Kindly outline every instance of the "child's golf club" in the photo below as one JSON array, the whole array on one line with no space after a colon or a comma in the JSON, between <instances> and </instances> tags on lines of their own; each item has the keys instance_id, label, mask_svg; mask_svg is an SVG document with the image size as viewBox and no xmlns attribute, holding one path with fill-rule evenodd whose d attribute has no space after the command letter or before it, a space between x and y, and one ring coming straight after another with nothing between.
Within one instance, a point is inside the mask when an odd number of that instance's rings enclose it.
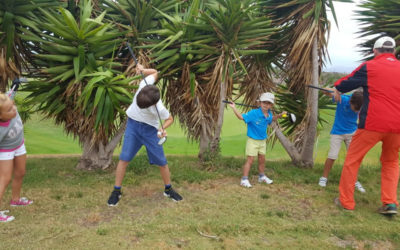
<instances>
[{"instance_id":1,"label":"child's golf club","mask_svg":"<svg viewBox=\"0 0 400 250\"><path fill-rule=\"evenodd\" d=\"M245 104L241 103L237 103L235 102L236 105L244 106L247 107L258 108L258 106ZM221 102L229 104L232 103L233 103L233 102L226 100L224 100Z\"/></svg>"},{"instance_id":2,"label":"child's golf club","mask_svg":"<svg viewBox=\"0 0 400 250\"><path fill-rule=\"evenodd\" d=\"M17 87L22 83L26 83L29 81L25 78L17 78L13 80L12 83L12 88L8 95L10 97L14 94L15 90L15 88L19 88Z\"/></svg>"},{"instance_id":3,"label":"child's golf club","mask_svg":"<svg viewBox=\"0 0 400 250\"><path fill-rule=\"evenodd\" d=\"M296 122L296 118L295 114L291 113L287 113L282 115L283 118L289 118L289 120L291 123L295 123ZM236 105L244 106L249 107L258 108L258 106L245 104L241 103L237 103L235 102ZM233 103L233 102L226 100L221 101L228 104Z\"/></svg>"},{"instance_id":4,"label":"child's golf club","mask_svg":"<svg viewBox=\"0 0 400 250\"><path fill-rule=\"evenodd\" d=\"M314 86L312 85L306 85L307 87L316 89L330 93L333 93L333 91L323 88Z\"/></svg>"},{"instance_id":5,"label":"child's golf club","mask_svg":"<svg viewBox=\"0 0 400 250\"><path fill-rule=\"evenodd\" d=\"M130 53L136 64L137 66L138 62L133 52L133 51L130 46L129 43L126 43L127 46ZM160 123L162 129L163 124L158 110L156 104L155 107ZM158 143L160 145L162 145L167 139L167 137L166 136L161 138L160 139ZM142 72L140 72L143 79L146 85L148 85L144 75ZM157 135L161 135L160 131L158 131Z\"/></svg>"}]
</instances>

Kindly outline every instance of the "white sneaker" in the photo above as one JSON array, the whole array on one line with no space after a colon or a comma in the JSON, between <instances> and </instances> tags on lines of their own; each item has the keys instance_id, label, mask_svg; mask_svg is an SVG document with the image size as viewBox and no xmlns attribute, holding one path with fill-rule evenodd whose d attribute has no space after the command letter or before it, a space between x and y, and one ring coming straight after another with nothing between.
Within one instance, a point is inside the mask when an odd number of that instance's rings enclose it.
<instances>
[{"instance_id":1,"label":"white sneaker","mask_svg":"<svg viewBox=\"0 0 400 250\"><path fill-rule=\"evenodd\" d=\"M251 188L252 186L249 181L248 179L242 179L240 183L240 185L247 188Z\"/></svg>"},{"instance_id":2,"label":"white sneaker","mask_svg":"<svg viewBox=\"0 0 400 250\"><path fill-rule=\"evenodd\" d=\"M0 211L0 222L9 222L15 219L14 216L9 216L5 214L9 212L9 210L3 210L5 211Z\"/></svg>"},{"instance_id":3,"label":"white sneaker","mask_svg":"<svg viewBox=\"0 0 400 250\"><path fill-rule=\"evenodd\" d=\"M360 192L363 193L367 192L366 191L363 187L361 183L360 183L358 180L355 184L356 189Z\"/></svg>"},{"instance_id":4,"label":"white sneaker","mask_svg":"<svg viewBox=\"0 0 400 250\"><path fill-rule=\"evenodd\" d=\"M258 178L258 182L261 183L272 184L273 182L274 181L268 178L268 177L264 175L264 176Z\"/></svg>"},{"instance_id":5,"label":"white sneaker","mask_svg":"<svg viewBox=\"0 0 400 250\"><path fill-rule=\"evenodd\" d=\"M326 187L327 182L327 178L323 177L320 177L319 181L318 185L319 183L319 186L324 187Z\"/></svg>"}]
</instances>

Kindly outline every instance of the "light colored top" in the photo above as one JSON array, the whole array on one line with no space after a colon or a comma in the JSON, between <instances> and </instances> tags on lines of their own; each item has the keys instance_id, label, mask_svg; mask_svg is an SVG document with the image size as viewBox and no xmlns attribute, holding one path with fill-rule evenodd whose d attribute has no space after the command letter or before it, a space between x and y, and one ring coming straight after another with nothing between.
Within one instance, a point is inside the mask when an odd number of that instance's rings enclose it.
<instances>
[{"instance_id":1,"label":"light colored top","mask_svg":"<svg viewBox=\"0 0 400 250\"><path fill-rule=\"evenodd\" d=\"M142 122L152 126L158 129L160 125L159 119L158 118L157 111L154 105L144 109L139 108L137 104L137 96L141 89L146 86L147 81L147 85L152 85L156 82L154 76L150 75L145 78L146 81L142 80L139 85L139 87L133 99L132 103L127 110L126 113L128 117L139 122ZM167 119L170 115L169 111L165 107L160 99L156 105L160 116L162 120Z\"/></svg>"},{"instance_id":2,"label":"light colored top","mask_svg":"<svg viewBox=\"0 0 400 250\"><path fill-rule=\"evenodd\" d=\"M6 122L0 122L0 152L8 152L13 151L22 145L24 142L23 123L17 111L17 116L12 119Z\"/></svg>"}]
</instances>

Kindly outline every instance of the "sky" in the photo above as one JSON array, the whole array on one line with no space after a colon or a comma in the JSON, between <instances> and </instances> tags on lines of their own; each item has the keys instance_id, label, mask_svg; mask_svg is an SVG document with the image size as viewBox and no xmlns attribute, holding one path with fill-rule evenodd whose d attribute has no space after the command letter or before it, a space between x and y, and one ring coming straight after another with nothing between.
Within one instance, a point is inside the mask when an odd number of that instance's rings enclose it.
<instances>
[{"instance_id":1,"label":"sky","mask_svg":"<svg viewBox=\"0 0 400 250\"><path fill-rule=\"evenodd\" d=\"M329 18L331 22L331 28L330 37L328 43L328 52L332 63L327 62L324 71L346 73L350 73L361 63L362 57L361 53L358 52L357 44L359 44L361 40L357 36L358 27L359 25L355 19L355 15L354 10L356 10L356 4L360 2L360 0L355 0L354 3L346 3L334 2L335 11L338 23L338 28L330 12L329 14Z\"/></svg>"}]
</instances>

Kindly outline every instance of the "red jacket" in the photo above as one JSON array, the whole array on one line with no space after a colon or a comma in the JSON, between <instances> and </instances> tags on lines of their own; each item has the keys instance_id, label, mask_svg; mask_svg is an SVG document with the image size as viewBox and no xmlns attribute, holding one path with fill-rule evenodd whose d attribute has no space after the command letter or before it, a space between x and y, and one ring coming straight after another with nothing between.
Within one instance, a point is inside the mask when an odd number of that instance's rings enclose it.
<instances>
[{"instance_id":1,"label":"red jacket","mask_svg":"<svg viewBox=\"0 0 400 250\"><path fill-rule=\"evenodd\" d=\"M400 133L400 63L393 54L385 53L377 56L373 59L362 64L351 73L335 82L335 86L337 90L343 93L362 87L364 91L364 101L359 116L359 123L358 128L364 129L372 131L383 132Z\"/></svg>"}]
</instances>

